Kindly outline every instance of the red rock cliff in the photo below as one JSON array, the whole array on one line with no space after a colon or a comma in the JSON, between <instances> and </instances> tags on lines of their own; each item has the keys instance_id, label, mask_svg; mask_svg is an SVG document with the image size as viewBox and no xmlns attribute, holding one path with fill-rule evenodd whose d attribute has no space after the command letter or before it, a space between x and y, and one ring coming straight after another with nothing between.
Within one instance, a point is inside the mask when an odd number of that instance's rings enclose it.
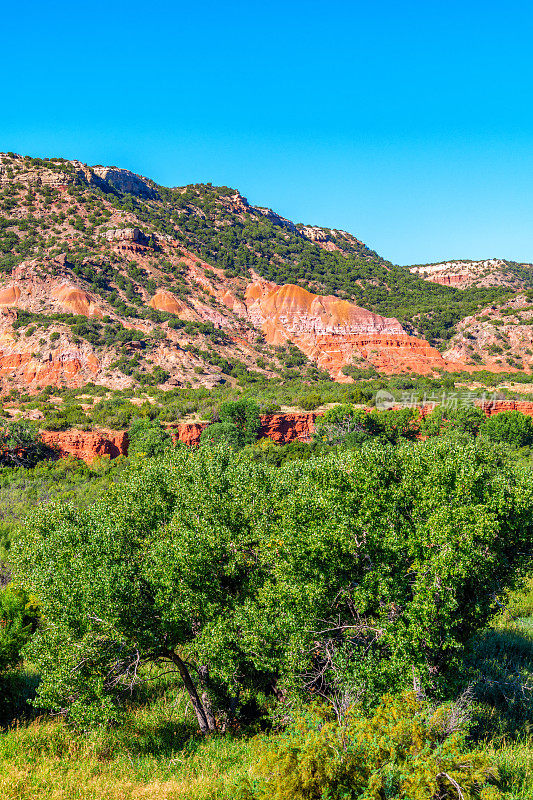
<instances>
[{"instance_id":1,"label":"red rock cliff","mask_svg":"<svg viewBox=\"0 0 533 800\"><path fill-rule=\"evenodd\" d=\"M309 441L314 433L315 427L315 421L318 415L315 411L306 413L282 413L261 415L261 422L260 437L268 437L277 443L282 444L297 440L300 441Z\"/></svg>"},{"instance_id":2,"label":"red rock cliff","mask_svg":"<svg viewBox=\"0 0 533 800\"><path fill-rule=\"evenodd\" d=\"M280 413L274 414L266 414L260 416L261 426L258 438L265 437L271 438L274 442L282 444L296 440L303 441L309 441L314 432L314 423L318 415L314 412L304 413ZM208 423L184 423L171 430L172 440L181 442L191 446L199 446L201 434Z\"/></svg>"},{"instance_id":3,"label":"red rock cliff","mask_svg":"<svg viewBox=\"0 0 533 800\"><path fill-rule=\"evenodd\" d=\"M128 442L128 435L126 431L101 430L85 431L72 429L65 431L41 431L41 440L47 445L55 448L61 457L72 455L83 460L87 463L91 463L96 457L107 456L111 458L127 454Z\"/></svg>"},{"instance_id":4,"label":"red rock cliff","mask_svg":"<svg viewBox=\"0 0 533 800\"><path fill-rule=\"evenodd\" d=\"M439 352L424 340L409 336L397 319L384 317L336 297L315 295L296 285L289 284L280 286L259 279L247 287L245 298L250 318L254 325L261 328L268 342L276 346L291 340L310 358L337 380L346 380L341 367L351 363L373 366L382 372L393 373L411 369L420 373L428 373L445 368L445 363Z\"/></svg>"},{"instance_id":5,"label":"red rock cliff","mask_svg":"<svg viewBox=\"0 0 533 800\"><path fill-rule=\"evenodd\" d=\"M127 455L128 445L128 436L126 431L101 430L85 431L73 429L65 431L41 431L41 438L44 443L55 448L61 457L72 455L90 464L96 457L107 456L114 458L120 455ZM304 442L309 441L314 434L316 418L321 415L315 412L289 413L261 414L261 425L259 437L267 437L279 444L285 444L296 440ZM516 410L533 418L533 401L495 400L484 403L482 407L487 417L505 411ZM170 430L174 443L178 441L191 446L199 446L201 433L209 423L183 423ZM429 405L420 409L422 415L429 413L434 409Z\"/></svg>"},{"instance_id":6,"label":"red rock cliff","mask_svg":"<svg viewBox=\"0 0 533 800\"><path fill-rule=\"evenodd\" d=\"M533 417L533 401L505 400L496 400L494 401L488 401L482 404L478 402L476 405L481 405L487 417L503 412L516 410L525 415Z\"/></svg>"}]
</instances>

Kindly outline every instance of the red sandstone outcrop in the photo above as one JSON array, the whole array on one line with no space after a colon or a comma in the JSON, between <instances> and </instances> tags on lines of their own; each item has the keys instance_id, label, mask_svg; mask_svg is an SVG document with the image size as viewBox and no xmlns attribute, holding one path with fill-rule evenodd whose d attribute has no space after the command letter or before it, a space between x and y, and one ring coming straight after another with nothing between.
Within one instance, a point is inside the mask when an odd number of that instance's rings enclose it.
<instances>
[{"instance_id":1,"label":"red sandstone outcrop","mask_svg":"<svg viewBox=\"0 0 533 800\"><path fill-rule=\"evenodd\" d=\"M491 401L490 399L486 401L478 401L476 405L481 406L485 414L489 417L496 414L507 411L518 411L523 414L528 416L533 417L533 401L505 400L497 400Z\"/></svg>"},{"instance_id":2,"label":"red sandstone outcrop","mask_svg":"<svg viewBox=\"0 0 533 800\"><path fill-rule=\"evenodd\" d=\"M182 423L170 431L174 443L178 442L178 441L189 446L198 446L200 442L201 432L207 427L208 423Z\"/></svg>"},{"instance_id":3,"label":"red sandstone outcrop","mask_svg":"<svg viewBox=\"0 0 533 800\"><path fill-rule=\"evenodd\" d=\"M315 421L318 415L315 411L306 413L281 413L260 415L261 422L260 437L267 437L279 444L283 444L297 440L304 442L308 441L312 438L315 428Z\"/></svg>"},{"instance_id":4,"label":"red sandstone outcrop","mask_svg":"<svg viewBox=\"0 0 533 800\"><path fill-rule=\"evenodd\" d=\"M65 431L40 431L41 440L47 445L54 448L62 458L71 455L83 460L87 463L91 463L95 458L105 456L112 458L127 454L128 440L128 435L126 431L99 430L87 431L73 429Z\"/></svg>"},{"instance_id":5,"label":"red sandstone outcrop","mask_svg":"<svg viewBox=\"0 0 533 800\"><path fill-rule=\"evenodd\" d=\"M80 386L93 379L100 369L100 362L92 352L68 347L60 347L50 352L46 358L42 360L29 351L19 348L15 342L8 343L0 337L0 377L22 377L25 387L32 388L40 388L50 385L59 385L66 380L70 386Z\"/></svg>"},{"instance_id":6,"label":"red sandstone outcrop","mask_svg":"<svg viewBox=\"0 0 533 800\"><path fill-rule=\"evenodd\" d=\"M334 296L314 295L299 286L288 284L281 287L261 279L247 286L246 301L252 324L261 328L269 344L278 345L291 340L310 358L337 380L343 380L342 367L348 364L366 361L381 371L392 373L411 369L417 372L426 373L445 368L445 363L439 352L425 341L408 335L398 320L381 316Z\"/></svg>"},{"instance_id":7,"label":"red sandstone outcrop","mask_svg":"<svg viewBox=\"0 0 533 800\"><path fill-rule=\"evenodd\" d=\"M411 267L410 271L430 282L464 288L471 286L506 286L512 288L519 288L523 285L523 281L511 271L505 261L498 259L488 259L481 261L452 261Z\"/></svg>"},{"instance_id":8,"label":"red sandstone outcrop","mask_svg":"<svg viewBox=\"0 0 533 800\"><path fill-rule=\"evenodd\" d=\"M259 438L267 437L279 444L291 442L295 440L304 441L309 441L314 432L314 424L318 414L314 412L302 413L287 413L265 414L260 417L261 427L258 434ZM174 442L179 441L190 446L199 446L201 434L209 423L183 423L170 431Z\"/></svg>"},{"instance_id":9,"label":"red sandstone outcrop","mask_svg":"<svg viewBox=\"0 0 533 800\"><path fill-rule=\"evenodd\" d=\"M0 306L15 306L21 295L20 287L14 285L3 288L0 292Z\"/></svg>"}]
</instances>

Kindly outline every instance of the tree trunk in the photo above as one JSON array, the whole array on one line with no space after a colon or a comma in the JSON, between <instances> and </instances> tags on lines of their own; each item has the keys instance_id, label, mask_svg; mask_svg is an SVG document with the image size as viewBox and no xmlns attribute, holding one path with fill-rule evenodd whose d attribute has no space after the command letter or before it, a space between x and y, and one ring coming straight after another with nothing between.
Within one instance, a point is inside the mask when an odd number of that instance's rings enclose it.
<instances>
[{"instance_id":1,"label":"tree trunk","mask_svg":"<svg viewBox=\"0 0 533 800\"><path fill-rule=\"evenodd\" d=\"M208 720L208 716L185 664L179 656L173 652L169 652L168 657L177 667L179 671L186 689L188 693L196 715L201 733L207 733L211 728Z\"/></svg>"},{"instance_id":2,"label":"tree trunk","mask_svg":"<svg viewBox=\"0 0 533 800\"><path fill-rule=\"evenodd\" d=\"M209 728L210 731L216 731L217 727L216 722L208 696L206 692L204 692L201 699L205 710Z\"/></svg>"}]
</instances>

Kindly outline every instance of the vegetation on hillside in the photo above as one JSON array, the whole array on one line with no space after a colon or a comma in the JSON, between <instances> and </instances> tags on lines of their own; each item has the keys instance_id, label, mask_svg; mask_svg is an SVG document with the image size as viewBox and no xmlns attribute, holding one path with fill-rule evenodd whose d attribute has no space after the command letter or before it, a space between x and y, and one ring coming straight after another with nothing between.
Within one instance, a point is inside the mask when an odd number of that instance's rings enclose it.
<instances>
[{"instance_id":1,"label":"vegetation on hillside","mask_svg":"<svg viewBox=\"0 0 533 800\"><path fill-rule=\"evenodd\" d=\"M150 276L134 262L107 252L103 235L113 212L127 215L128 225L137 224L153 244L153 233L172 238L211 265L225 269L227 277L250 279L250 269L277 283L297 283L314 291L338 295L383 315L396 317L404 324L436 343L449 339L458 320L510 295L509 291L498 287L459 289L429 283L407 269L387 262L352 236L339 231L323 229L336 249L330 251L302 235L302 228L269 212L244 204L234 189L203 184L171 189L153 185L155 196L151 198L124 193L112 185L88 184L80 178L70 185L66 197L51 187L34 185L25 193L23 184L17 182L17 173L29 167L69 170L69 164L59 159L42 161L28 158L22 162L12 161L13 182L5 185L0 194L0 267L7 271L24 259L66 253L74 273L84 280L122 316L144 316L143 292L154 293L157 287L167 287L183 299L197 289L185 280L183 267L169 263L154 245L153 263L158 271ZM67 249L65 234L69 230Z\"/></svg>"},{"instance_id":2,"label":"vegetation on hillside","mask_svg":"<svg viewBox=\"0 0 533 800\"><path fill-rule=\"evenodd\" d=\"M50 270L67 270L109 305L103 320L68 314L20 312L13 327L16 337L41 336L43 349L66 335L103 355L120 346L114 367L135 384L118 392L99 386L48 388L34 396L14 389L3 400L0 454L0 786L6 799L176 800L528 800L533 795L532 690L533 422L514 410L487 419L473 401L508 379L527 386L532 376L478 374L476 391L468 375L380 377L373 369L346 368L354 383L334 384L292 346L277 349L255 342L262 358L252 365L229 350L230 337L211 323L186 321L145 305L157 288L169 288L184 301L202 288L191 283L184 267L164 256L153 233L171 237L243 286L251 268L275 282L292 282L347 297L444 341L461 315L506 297L504 289L459 290L428 283L386 262L351 236L331 229L323 232L338 250L327 250L303 236L303 228L245 203L230 188L200 185L168 190L149 182L143 197L124 194L116 185L88 184L68 161L12 158L12 182L0 191L0 266L6 273L23 260L35 256ZM44 450L37 429L75 427L129 429L129 456L85 464ZM222 381L212 389L185 384L162 392L166 371L150 360L162 340L162 323L186 336L198 370L215 365ZM283 407L324 411L311 441L278 445L260 438L260 415ZM111 253L102 235L118 214L124 225L141 227L153 253L149 268ZM66 191L18 183L16 168L63 171L73 180ZM167 425L190 419L209 421L199 448L174 447ZM378 392L403 408L377 412ZM413 406L425 400L438 406L424 417ZM143 321L143 330L132 330L126 317Z\"/></svg>"}]
</instances>

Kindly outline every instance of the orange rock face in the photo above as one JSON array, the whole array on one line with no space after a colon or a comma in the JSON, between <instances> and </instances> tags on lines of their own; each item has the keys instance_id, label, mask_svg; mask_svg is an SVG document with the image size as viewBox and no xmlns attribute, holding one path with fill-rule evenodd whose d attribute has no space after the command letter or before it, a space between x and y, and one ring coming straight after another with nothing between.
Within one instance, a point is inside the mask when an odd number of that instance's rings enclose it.
<instances>
[{"instance_id":1,"label":"orange rock face","mask_svg":"<svg viewBox=\"0 0 533 800\"><path fill-rule=\"evenodd\" d=\"M97 304L96 298L92 297L89 293L82 290L77 287L67 283L54 287L51 292L51 296L59 302L59 303L66 311L76 315L83 315L89 317L103 318L103 315Z\"/></svg>"},{"instance_id":2,"label":"orange rock face","mask_svg":"<svg viewBox=\"0 0 533 800\"><path fill-rule=\"evenodd\" d=\"M111 458L127 454L128 440L128 435L126 431L99 430L89 431L83 431L75 429L64 431L41 431L40 435L43 442L56 450L61 457L71 455L90 463L97 457L107 456Z\"/></svg>"},{"instance_id":3,"label":"orange rock face","mask_svg":"<svg viewBox=\"0 0 533 800\"><path fill-rule=\"evenodd\" d=\"M17 350L17 345L13 344L0 350L0 377L18 375L22 375L24 381L28 388L39 388L50 385L57 385L64 381L68 381L71 386L83 385L97 373L100 367L100 363L94 354L66 348L60 348L50 353L49 358L44 361L37 360L30 352Z\"/></svg>"},{"instance_id":4,"label":"orange rock face","mask_svg":"<svg viewBox=\"0 0 533 800\"><path fill-rule=\"evenodd\" d=\"M164 290L158 290L154 296L150 300L148 304L153 309L178 315L184 319L196 319L197 316L187 305L177 298L171 292Z\"/></svg>"},{"instance_id":5,"label":"orange rock face","mask_svg":"<svg viewBox=\"0 0 533 800\"><path fill-rule=\"evenodd\" d=\"M439 369L446 369L446 363L439 352L425 340L403 334L398 336L384 336L360 337L355 345L362 356L372 364L378 371L390 374L411 370L418 373L427 374Z\"/></svg>"},{"instance_id":6,"label":"orange rock face","mask_svg":"<svg viewBox=\"0 0 533 800\"><path fill-rule=\"evenodd\" d=\"M170 431L174 443L179 442L186 444L189 446L199 446L200 438L202 432L208 423L182 423L174 429Z\"/></svg>"},{"instance_id":7,"label":"orange rock face","mask_svg":"<svg viewBox=\"0 0 533 800\"><path fill-rule=\"evenodd\" d=\"M0 292L0 306L8 306L15 305L21 294L19 287L15 285L4 288Z\"/></svg>"},{"instance_id":8,"label":"orange rock face","mask_svg":"<svg viewBox=\"0 0 533 800\"><path fill-rule=\"evenodd\" d=\"M305 442L311 439L315 430L315 421L318 415L315 411L307 413L282 413L261 415L261 425L260 436L269 438L279 444L283 444L297 440Z\"/></svg>"},{"instance_id":9,"label":"orange rock face","mask_svg":"<svg viewBox=\"0 0 533 800\"><path fill-rule=\"evenodd\" d=\"M304 441L309 441L314 432L314 424L318 415L313 412L307 413L284 413L260 415L261 426L258 437L267 437L279 444L287 443L295 440ZM201 434L209 423L184 423L177 426L171 433L172 437L175 442L179 441L190 446L199 446Z\"/></svg>"},{"instance_id":10,"label":"orange rock face","mask_svg":"<svg viewBox=\"0 0 533 800\"><path fill-rule=\"evenodd\" d=\"M427 281L442 285L446 285L459 287L463 287L467 282L470 276L466 275L459 274L457 275L446 275L429 277Z\"/></svg>"},{"instance_id":11,"label":"orange rock face","mask_svg":"<svg viewBox=\"0 0 533 800\"><path fill-rule=\"evenodd\" d=\"M496 400L494 401L488 401L482 404L482 407L486 415L489 417L495 414L507 411L517 411L528 416L533 417L533 401Z\"/></svg>"},{"instance_id":12,"label":"orange rock face","mask_svg":"<svg viewBox=\"0 0 533 800\"><path fill-rule=\"evenodd\" d=\"M179 301L172 293L164 290L159 290L151 299L149 302L149 306L156 310L179 314L184 308L184 304Z\"/></svg>"},{"instance_id":13,"label":"orange rock face","mask_svg":"<svg viewBox=\"0 0 533 800\"><path fill-rule=\"evenodd\" d=\"M371 365L383 372L395 373L410 370L426 373L445 368L445 363L439 352L424 340L408 336L398 320L384 317L333 296L315 295L296 285L277 286L266 281L258 280L247 287L246 301L250 318L254 325L261 328L268 342L274 345L282 344L288 340L292 341L310 358L337 380L343 380L342 367L349 364Z\"/></svg>"}]
</instances>

